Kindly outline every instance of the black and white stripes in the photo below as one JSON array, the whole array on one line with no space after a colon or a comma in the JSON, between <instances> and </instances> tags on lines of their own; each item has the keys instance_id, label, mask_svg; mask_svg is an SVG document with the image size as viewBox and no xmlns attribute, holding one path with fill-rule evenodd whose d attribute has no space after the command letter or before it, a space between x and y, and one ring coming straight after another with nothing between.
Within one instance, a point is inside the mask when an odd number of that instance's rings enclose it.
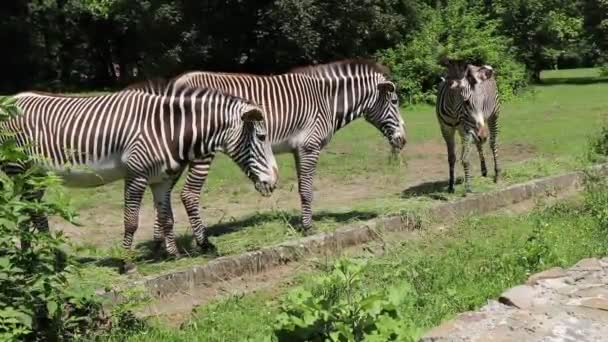
<instances>
[{"instance_id":1,"label":"black and white stripes","mask_svg":"<svg viewBox=\"0 0 608 342\"><path fill-rule=\"evenodd\" d=\"M203 88L191 89L163 84L132 89L128 89L105 96L71 97L32 92L17 94L17 104L23 114L9 121L0 123L0 130L14 133L18 144L26 147L29 154L35 157L35 162L62 177L68 186L84 187L100 185L125 178L124 209L125 234L123 246L130 249L138 223L139 208L146 186L151 185L157 214L157 229L163 230L167 251L171 254L177 253L172 227L173 221L170 205L170 192L187 163L197 160L207 160L207 156L220 152L228 154L243 170L263 195L271 193L277 181L277 167L266 134L266 126L261 108L248 101L213 90ZM204 231L196 231L197 241L202 247L208 243Z\"/></svg>"},{"instance_id":2,"label":"black and white stripes","mask_svg":"<svg viewBox=\"0 0 608 342\"><path fill-rule=\"evenodd\" d=\"M246 98L264 107L269 136L274 153L287 152L293 153L297 168L302 211L302 222L305 229L311 228L312 222L313 178L321 149L330 141L334 133L352 121L362 116L380 130L395 149L402 149L406 143L404 123L399 112L399 107L394 84L389 81L386 69L376 63L364 61L343 61L322 65L294 69L289 73L275 76L198 72L187 73L176 78L174 83L194 87L209 87L222 90L234 95ZM191 165L182 197L192 223L202 225L198 211L198 196L204 183L212 156L205 160Z\"/></svg>"},{"instance_id":3,"label":"black and white stripes","mask_svg":"<svg viewBox=\"0 0 608 342\"><path fill-rule=\"evenodd\" d=\"M444 62L448 70L446 79L440 84L437 102L436 111L442 135L447 145L449 168L449 181L448 192L454 192L454 168L456 159L454 133L457 129L463 142L461 159L465 175L464 179L465 193L471 192L470 181L470 165L469 160L470 144L475 142L480 158L482 175L487 177L487 169L483 151L483 143L489 138L494 161L495 171L494 181L497 182L500 172L499 163L497 157L497 145L498 121L500 106L497 87L493 70L489 65L478 66L462 61L454 61L448 60Z\"/></svg>"}]
</instances>

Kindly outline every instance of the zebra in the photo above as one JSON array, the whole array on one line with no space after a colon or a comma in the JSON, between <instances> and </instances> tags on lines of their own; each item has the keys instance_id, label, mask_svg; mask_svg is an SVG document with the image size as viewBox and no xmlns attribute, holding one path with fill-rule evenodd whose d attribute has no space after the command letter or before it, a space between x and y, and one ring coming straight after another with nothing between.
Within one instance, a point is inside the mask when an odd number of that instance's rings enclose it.
<instances>
[{"instance_id":1,"label":"zebra","mask_svg":"<svg viewBox=\"0 0 608 342\"><path fill-rule=\"evenodd\" d=\"M498 121L500 108L499 96L493 68L488 65L476 66L465 61L451 60L445 60L441 63L447 67L447 74L439 85L436 112L441 132L447 146L449 169L449 179L448 192L454 193L454 168L456 159L454 133L457 129L462 139L462 149L461 160L465 175L464 180L465 194L472 192L470 184L470 165L469 161L470 143L475 142L480 158L482 176L487 177L487 169L483 151L483 145L488 138L494 161L494 183L498 181L500 174L497 147Z\"/></svg>"},{"instance_id":2,"label":"zebra","mask_svg":"<svg viewBox=\"0 0 608 342\"><path fill-rule=\"evenodd\" d=\"M328 144L335 133L357 118L363 117L384 134L395 152L403 149L406 143L405 125L400 113L396 87L389 79L388 69L372 61L362 60L346 60L326 64L296 68L284 74L269 76L246 74L200 72L189 72L172 79L176 84L194 87L209 87L222 90L236 96L244 97L264 107L268 129L268 136L274 153L292 153L296 164L302 215L301 220L304 233L309 233L312 225L313 179L321 150ZM199 212L199 197L214 155L210 154L207 158L191 163L181 196L193 228L203 224ZM154 236L159 237L161 233L157 231Z\"/></svg>"},{"instance_id":3,"label":"zebra","mask_svg":"<svg viewBox=\"0 0 608 342\"><path fill-rule=\"evenodd\" d=\"M26 92L15 95L16 103L22 114L0 124L0 132L8 133L32 158L32 164L40 167L45 172L55 172L68 187L96 187L121 179L125 179L124 196L124 229L123 248L130 250L138 225L140 205L147 185L151 187L156 210L156 220L164 234L167 253L175 257L179 254L172 231L173 218L170 200L171 191L177 179L189 162L219 152L227 154L255 184L255 188L264 196L269 196L275 188L278 176L278 168L267 137L267 130L262 109L250 101L207 88L192 89L158 81L153 88L159 91L146 90L142 85L106 95L96 96L67 96L38 92ZM39 230L48 230L48 219L32 213L32 221ZM211 244L204 232L197 232L197 244L203 248ZM33 200L39 200L45 192L39 191L29 197ZM21 172L28 165L20 165ZM5 133L2 140L9 139Z\"/></svg>"}]
</instances>

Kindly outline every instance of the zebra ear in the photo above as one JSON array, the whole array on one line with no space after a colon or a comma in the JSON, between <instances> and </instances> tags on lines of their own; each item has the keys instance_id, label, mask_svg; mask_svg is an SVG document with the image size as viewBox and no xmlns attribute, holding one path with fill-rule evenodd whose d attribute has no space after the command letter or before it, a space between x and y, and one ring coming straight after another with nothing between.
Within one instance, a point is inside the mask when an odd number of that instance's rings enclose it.
<instances>
[{"instance_id":1,"label":"zebra ear","mask_svg":"<svg viewBox=\"0 0 608 342\"><path fill-rule=\"evenodd\" d=\"M248 107L244 112L240 118L244 121L263 121L264 117L261 109L256 107Z\"/></svg>"},{"instance_id":2,"label":"zebra ear","mask_svg":"<svg viewBox=\"0 0 608 342\"><path fill-rule=\"evenodd\" d=\"M478 78L482 81L488 80L489 79L494 75L494 71L492 67L488 65L483 65L478 71Z\"/></svg>"},{"instance_id":3,"label":"zebra ear","mask_svg":"<svg viewBox=\"0 0 608 342\"><path fill-rule=\"evenodd\" d=\"M395 86L392 82L388 81L384 81L380 83L379 83L377 87L379 91L384 92L392 93L396 91L396 87Z\"/></svg>"}]
</instances>

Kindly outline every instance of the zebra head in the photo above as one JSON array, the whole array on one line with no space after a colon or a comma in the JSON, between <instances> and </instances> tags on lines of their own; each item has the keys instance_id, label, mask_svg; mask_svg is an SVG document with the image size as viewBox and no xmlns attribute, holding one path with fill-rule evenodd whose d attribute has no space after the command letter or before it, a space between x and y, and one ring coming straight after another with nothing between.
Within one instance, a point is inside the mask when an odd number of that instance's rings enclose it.
<instances>
[{"instance_id":1,"label":"zebra head","mask_svg":"<svg viewBox=\"0 0 608 342\"><path fill-rule=\"evenodd\" d=\"M465 114L464 119L465 131L473 136L478 141L483 142L488 138L489 132L486 119L494 108L491 104L495 102L495 83L490 84L486 81L493 79L494 71L490 65L477 66L465 61L446 61L444 65L446 65L448 70L446 79L446 83L450 90L459 96ZM494 87L490 92L489 87Z\"/></svg>"},{"instance_id":2,"label":"zebra head","mask_svg":"<svg viewBox=\"0 0 608 342\"><path fill-rule=\"evenodd\" d=\"M365 119L381 131L388 140L394 151L402 150L406 143L405 124L401 116L399 108L399 100L396 92L396 88L394 84L387 80L380 80L376 86L376 90L373 92L377 94L370 108L366 111Z\"/></svg>"},{"instance_id":3,"label":"zebra head","mask_svg":"<svg viewBox=\"0 0 608 342\"><path fill-rule=\"evenodd\" d=\"M234 139L230 139L225 149L228 155L234 160L250 179L254 182L256 190L266 197L271 195L276 186L278 179L278 169L274 155L272 151L270 142L267 138L267 131L263 113L261 108L250 104L245 104L241 109L240 124L237 125Z\"/></svg>"}]
</instances>

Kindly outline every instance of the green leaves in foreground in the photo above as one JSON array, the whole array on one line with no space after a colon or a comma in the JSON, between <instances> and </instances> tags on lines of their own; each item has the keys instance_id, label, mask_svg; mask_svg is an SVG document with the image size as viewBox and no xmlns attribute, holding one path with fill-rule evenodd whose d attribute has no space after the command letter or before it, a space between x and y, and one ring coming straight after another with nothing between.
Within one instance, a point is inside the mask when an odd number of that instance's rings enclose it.
<instances>
[{"instance_id":1,"label":"green leaves in foreground","mask_svg":"<svg viewBox=\"0 0 608 342\"><path fill-rule=\"evenodd\" d=\"M407 283L386 289L374 290L366 290L362 273L365 264L359 261L341 259L335 264L330 272L315 279L313 286L297 289L288 294L281 304L281 314L276 318L275 335L279 341L393 341L411 341L416 334L409 320L403 316L402 309L410 305L412 287Z\"/></svg>"}]
</instances>

